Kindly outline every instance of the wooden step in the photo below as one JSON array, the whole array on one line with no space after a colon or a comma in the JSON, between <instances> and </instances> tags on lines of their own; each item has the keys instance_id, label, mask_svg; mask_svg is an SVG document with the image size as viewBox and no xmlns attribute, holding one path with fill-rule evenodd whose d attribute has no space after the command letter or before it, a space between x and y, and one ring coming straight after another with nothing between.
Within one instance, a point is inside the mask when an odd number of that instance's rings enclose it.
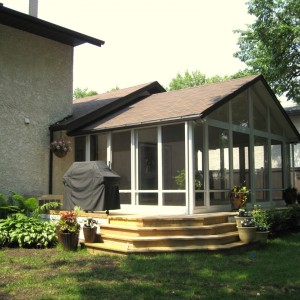
<instances>
[{"instance_id":1,"label":"wooden step","mask_svg":"<svg viewBox=\"0 0 300 300\"><path fill-rule=\"evenodd\" d=\"M108 224L100 224L100 234L97 235L97 239L95 243L87 243L85 244L89 252L94 253L105 251L120 253L135 253L158 252L188 251L207 250L218 250L235 248L245 245L240 242L235 222L232 222L233 213L214 213L210 214L173 216L144 216L128 215L108 216Z\"/></svg>"},{"instance_id":2,"label":"wooden step","mask_svg":"<svg viewBox=\"0 0 300 300\"><path fill-rule=\"evenodd\" d=\"M239 239L237 232L229 232L216 235L210 235L188 236L163 236L155 237L157 236L143 237L130 237L122 235L101 235L101 242L108 244L120 245L122 247L129 249L145 248L166 247L176 247L209 245L213 245L226 244L238 241Z\"/></svg>"},{"instance_id":3,"label":"wooden step","mask_svg":"<svg viewBox=\"0 0 300 300\"><path fill-rule=\"evenodd\" d=\"M198 226L191 226L169 227L144 227L122 226L118 225L106 224L101 225L101 234L108 235L112 234L113 235L139 236L175 236L182 235L186 236L205 235L210 235L223 233L231 231L236 231L236 223L221 223L217 224Z\"/></svg>"},{"instance_id":4,"label":"wooden step","mask_svg":"<svg viewBox=\"0 0 300 300\"><path fill-rule=\"evenodd\" d=\"M94 254L108 253L117 254L143 253L145 254L152 253L180 252L206 251L234 251L238 249L243 248L249 247L249 244L240 241L227 244L215 245L205 245L199 246L201 245L194 246L170 247L138 248L130 249L126 247L120 247L120 245L107 244L103 243L96 243L86 244L87 250L89 253Z\"/></svg>"},{"instance_id":5,"label":"wooden step","mask_svg":"<svg viewBox=\"0 0 300 300\"><path fill-rule=\"evenodd\" d=\"M134 216L109 216L109 224L114 225L124 226L139 227L165 227L198 226L215 224L228 222L228 217L229 217L228 213L216 214L209 216L185 216L181 217L177 216L142 216L138 217Z\"/></svg>"}]
</instances>

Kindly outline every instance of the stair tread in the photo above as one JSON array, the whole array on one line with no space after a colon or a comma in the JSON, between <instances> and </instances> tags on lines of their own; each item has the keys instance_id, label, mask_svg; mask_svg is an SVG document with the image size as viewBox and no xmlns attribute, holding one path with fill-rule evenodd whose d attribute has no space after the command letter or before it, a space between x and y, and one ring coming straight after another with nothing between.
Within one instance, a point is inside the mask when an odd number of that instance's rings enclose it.
<instances>
[{"instance_id":1,"label":"stair tread","mask_svg":"<svg viewBox=\"0 0 300 300\"><path fill-rule=\"evenodd\" d=\"M212 229L216 228L236 225L236 223L234 222L228 222L226 223L220 223L208 225L188 226L176 226L172 227L168 226L162 226L136 227L124 226L112 224L104 224L100 226L100 228L107 229L111 228L114 229L118 229L130 231L141 231L162 230L168 230L172 231L179 230L187 230L208 229Z\"/></svg>"},{"instance_id":2,"label":"stair tread","mask_svg":"<svg viewBox=\"0 0 300 300\"><path fill-rule=\"evenodd\" d=\"M220 233L221 234L207 235L187 236L180 235L178 236L145 236L147 237L141 236L143 237L137 236L128 236L124 235L108 234L101 234L101 238L106 239L104 238L116 239L120 240L133 242L136 241L150 241L171 240L187 240L206 239L225 238L230 236L234 236L238 235L238 231L230 231L232 232Z\"/></svg>"},{"instance_id":3,"label":"stair tread","mask_svg":"<svg viewBox=\"0 0 300 300\"><path fill-rule=\"evenodd\" d=\"M112 244L98 243L88 243L84 245L89 249L101 250L108 251L126 253L140 253L163 252L168 252L191 251L198 251L209 250L213 251L220 250L228 250L248 245L249 244L239 241L233 242L228 244L216 245L206 245L188 246L166 247L155 247L133 248L129 248L125 246L121 246Z\"/></svg>"}]
</instances>

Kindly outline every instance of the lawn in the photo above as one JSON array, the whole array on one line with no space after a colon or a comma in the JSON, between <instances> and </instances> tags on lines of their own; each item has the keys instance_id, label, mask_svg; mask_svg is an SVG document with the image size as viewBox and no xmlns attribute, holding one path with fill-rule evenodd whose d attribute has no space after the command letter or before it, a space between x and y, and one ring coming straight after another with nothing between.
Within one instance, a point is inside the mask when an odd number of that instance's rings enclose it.
<instances>
[{"instance_id":1,"label":"lawn","mask_svg":"<svg viewBox=\"0 0 300 300\"><path fill-rule=\"evenodd\" d=\"M64 252L60 248L50 249L0 249L0 299L40 299L75 299L183 299L299 299L300 289L300 232L269 241L265 246L246 251L240 251L232 254L199 252L167 254L118 256L114 255L91 255L84 250L80 250L76 252Z\"/></svg>"}]
</instances>

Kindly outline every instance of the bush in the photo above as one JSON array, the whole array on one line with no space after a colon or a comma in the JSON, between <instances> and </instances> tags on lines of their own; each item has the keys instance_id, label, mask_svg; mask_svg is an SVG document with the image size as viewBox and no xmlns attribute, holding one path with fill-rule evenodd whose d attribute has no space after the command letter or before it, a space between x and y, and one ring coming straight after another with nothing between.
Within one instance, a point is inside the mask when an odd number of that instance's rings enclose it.
<instances>
[{"instance_id":1,"label":"bush","mask_svg":"<svg viewBox=\"0 0 300 300\"><path fill-rule=\"evenodd\" d=\"M52 222L44 222L41 220L34 218L25 216L24 214L14 214L3 220L0 220L0 245L5 246L17 246L27 248L40 248L51 247L57 244L56 224Z\"/></svg>"},{"instance_id":2,"label":"bush","mask_svg":"<svg viewBox=\"0 0 300 300\"><path fill-rule=\"evenodd\" d=\"M285 231L290 231L299 229L300 223L300 208L297 204L293 206L286 209L275 209L267 211L266 210L268 220L272 234L278 234Z\"/></svg>"}]
</instances>

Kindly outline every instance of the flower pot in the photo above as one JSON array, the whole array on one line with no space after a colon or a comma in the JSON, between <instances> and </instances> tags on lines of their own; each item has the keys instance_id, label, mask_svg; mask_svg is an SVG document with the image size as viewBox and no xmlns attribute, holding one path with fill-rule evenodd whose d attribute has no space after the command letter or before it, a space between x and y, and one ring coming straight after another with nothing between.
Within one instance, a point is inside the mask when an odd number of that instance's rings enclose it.
<instances>
[{"instance_id":1,"label":"flower pot","mask_svg":"<svg viewBox=\"0 0 300 300\"><path fill-rule=\"evenodd\" d=\"M238 231L239 235L239 237L242 242L249 243L256 241L256 227L245 227L237 226Z\"/></svg>"},{"instance_id":2,"label":"flower pot","mask_svg":"<svg viewBox=\"0 0 300 300\"><path fill-rule=\"evenodd\" d=\"M256 231L256 241L257 241L261 243L265 243L267 242L267 238L268 238L269 231Z\"/></svg>"},{"instance_id":3,"label":"flower pot","mask_svg":"<svg viewBox=\"0 0 300 300\"><path fill-rule=\"evenodd\" d=\"M246 201L246 197L244 193L239 193L231 192L230 195L230 200L232 208L232 210L238 210L244 206L245 206Z\"/></svg>"},{"instance_id":4,"label":"flower pot","mask_svg":"<svg viewBox=\"0 0 300 300\"><path fill-rule=\"evenodd\" d=\"M93 243L95 240L96 239L97 227L83 227L83 231L84 237L86 243Z\"/></svg>"},{"instance_id":5,"label":"flower pot","mask_svg":"<svg viewBox=\"0 0 300 300\"><path fill-rule=\"evenodd\" d=\"M253 219L253 217L242 217L236 216L233 218L235 218L237 226L241 227L241 222L246 219Z\"/></svg>"},{"instance_id":6,"label":"flower pot","mask_svg":"<svg viewBox=\"0 0 300 300\"><path fill-rule=\"evenodd\" d=\"M58 152L54 151L53 153L58 157L61 158L66 156L67 154L67 152Z\"/></svg>"},{"instance_id":7,"label":"flower pot","mask_svg":"<svg viewBox=\"0 0 300 300\"><path fill-rule=\"evenodd\" d=\"M66 233L60 232L61 243L64 250L67 251L73 251L77 250L79 239L79 234L77 233Z\"/></svg>"}]
</instances>

